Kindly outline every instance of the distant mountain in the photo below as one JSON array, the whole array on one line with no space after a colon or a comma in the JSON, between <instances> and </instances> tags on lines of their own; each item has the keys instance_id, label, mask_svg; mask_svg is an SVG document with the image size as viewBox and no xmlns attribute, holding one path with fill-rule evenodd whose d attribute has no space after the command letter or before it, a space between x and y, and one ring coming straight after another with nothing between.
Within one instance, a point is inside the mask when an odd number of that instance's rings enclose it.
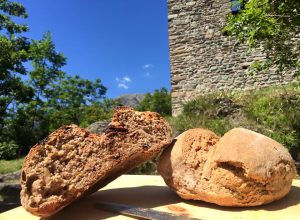
<instances>
[{"instance_id":1,"label":"distant mountain","mask_svg":"<svg viewBox=\"0 0 300 220\"><path fill-rule=\"evenodd\" d=\"M141 102L143 99L145 95L146 94L125 94L127 95L123 95L116 98L116 102L117 100L121 105L125 106L129 106L134 108L138 106Z\"/></svg>"}]
</instances>

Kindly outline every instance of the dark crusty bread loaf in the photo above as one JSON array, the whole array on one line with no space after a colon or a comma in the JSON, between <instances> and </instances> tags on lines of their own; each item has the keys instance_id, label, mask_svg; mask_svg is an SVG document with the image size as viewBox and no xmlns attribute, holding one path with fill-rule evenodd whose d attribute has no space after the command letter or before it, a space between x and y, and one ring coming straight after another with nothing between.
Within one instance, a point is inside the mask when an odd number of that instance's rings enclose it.
<instances>
[{"instance_id":1,"label":"dark crusty bread loaf","mask_svg":"<svg viewBox=\"0 0 300 220\"><path fill-rule=\"evenodd\" d=\"M78 198L95 191L104 186L125 172L145 161L150 159L158 154L161 150L172 142L172 134L170 126L159 114L151 112L138 112L126 107L118 107L114 114L112 120L105 133L99 136L91 133L75 125L65 126L55 131L47 138L33 147L30 151L24 162L21 175L21 203L25 209L35 215L44 217L52 215Z\"/></svg>"},{"instance_id":2,"label":"dark crusty bread loaf","mask_svg":"<svg viewBox=\"0 0 300 220\"><path fill-rule=\"evenodd\" d=\"M212 132L204 129L193 129L185 132L178 136L175 144L164 151L159 161L158 170L165 181L178 195L185 199L190 199L201 200L224 206L255 206L272 202L285 196L289 191L291 187L292 181L296 173L295 165L288 151L281 145L277 142L261 134L242 128L236 128L228 132L220 138Z\"/></svg>"}]
</instances>

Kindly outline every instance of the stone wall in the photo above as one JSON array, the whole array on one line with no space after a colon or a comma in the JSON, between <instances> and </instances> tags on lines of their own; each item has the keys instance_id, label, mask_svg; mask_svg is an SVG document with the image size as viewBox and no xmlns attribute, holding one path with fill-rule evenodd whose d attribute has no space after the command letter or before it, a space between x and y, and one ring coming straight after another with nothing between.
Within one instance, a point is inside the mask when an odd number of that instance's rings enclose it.
<instances>
[{"instance_id":1,"label":"stone wall","mask_svg":"<svg viewBox=\"0 0 300 220\"><path fill-rule=\"evenodd\" d=\"M182 110L182 104L202 94L218 91L251 89L290 82L292 79L292 75L278 76L273 69L267 73L258 74L251 76L247 73L247 69L254 60L259 60L264 58L264 54L258 51L249 55L246 46L242 46L234 47L235 40L226 36L222 35L221 30L225 23L226 14L231 13L230 0L168 0L169 40L170 49L172 100L173 115L178 115Z\"/></svg>"}]
</instances>

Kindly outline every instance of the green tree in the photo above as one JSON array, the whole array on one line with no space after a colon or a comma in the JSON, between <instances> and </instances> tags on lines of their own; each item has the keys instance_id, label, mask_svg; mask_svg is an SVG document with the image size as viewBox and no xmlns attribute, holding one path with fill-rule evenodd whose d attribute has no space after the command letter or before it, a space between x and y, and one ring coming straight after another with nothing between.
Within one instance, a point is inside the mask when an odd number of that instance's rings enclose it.
<instances>
[{"instance_id":1,"label":"green tree","mask_svg":"<svg viewBox=\"0 0 300 220\"><path fill-rule=\"evenodd\" d=\"M300 56L300 48L299 39L295 36L299 37L300 17L300 0L246 0L248 1L238 0L243 6L238 14L229 15L226 27L224 29L225 33L236 36L239 42L245 43L249 46L250 50L257 47L262 47L267 56L265 60L259 62L255 62L252 66L254 70L261 70L276 66L278 69L278 73L284 73L287 71L295 71L296 74L299 74L300 68L300 64L299 60Z\"/></svg>"},{"instance_id":2,"label":"green tree","mask_svg":"<svg viewBox=\"0 0 300 220\"><path fill-rule=\"evenodd\" d=\"M100 80L91 81L83 79L78 76L67 76L60 77L58 82L54 82L46 87L46 89L40 91L37 89L34 99L27 104L20 104L13 120L11 120L7 135L9 137L22 147L22 153L27 153L31 146L46 136L52 131L63 125L74 124L87 126L91 122L102 119L106 119L111 116L111 112L106 112L101 106L100 102L103 98L106 91L106 88L102 85Z\"/></svg>"},{"instance_id":3,"label":"green tree","mask_svg":"<svg viewBox=\"0 0 300 220\"><path fill-rule=\"evenodd\" d=\"M0 129L1 133L0 142L12 140L23 147L23 152L26 152L30 146L48 134L48 124L45 104L51 92L51 85L58 83L59 79L64 77L65 73L59 69L65 64L65 57L60 53L56 52L54 43L51 38L50 33L46 33L41 40L32 40L22 37L22 33L28 30L28 28L21 28L26 26L13 23L7 15L0 14L5 17L3 27L9 27L5 35L0 35L2 39L5 39L11 47L1 47L1 54L6 54L8 57L2 57L1 68L3 74L1 80L1 94L0 98L1 110L1 114L0 118L2 127ZM17 3L10 3L6 1L2 4L3 12L7 12L6 8L10 7L15 9L10 11L14 12L16 17L21 15L16 13L13 10L20 10L25 13L25 8ZM31 64L32 70L28 72L24 67L24 63ZM29 75L29 81L22 80L21 75ZM19 44L15 45L16 38ZM27 14L22 17L26 18Z\"/></svg>"},{"instance_id":4,"label":"green tree","mask_svg":"<svg viewBox=\"0 0 300 220\"><path fill-rule=\"evenodd\" d=\"M137 108L140 111L152 111L157 112L164 116L171 115L171 96L167 89L163 87L163 88L155 90L153 94L147 93L144 98L140 104Z\"/></svg>"},{"instance_id":5,"label":"green tree","mask_svg":"<svg viewBox=\"0 0 300 220\"><path fill-rule=\"evenodd\" d=\"M23 6L17 3L6 0L0 0L0 32L1 30L0 39L0 131L4 130L5 120L8 115L14 113L16 103L25 103L30 101L34 94L33 89L27 85L21 80L21 76L26 74L26 70L23 64L28 61L29 57L30 41L21 34L29 30L25 24L18 24L12 20L15 17L27 18L26 10ZM0 141L3 137L3 132L0 132Z\"/></svg>"},{"instance_id":6,"label":"green tree","mask_svg":"<svg viewBox=\"0 0 300 220\"><path fill-rule=\"evenodd\" d=\"M114 108L115 107L117 106L116 102L112 101L114 100L109 101L110 103L108 104L113 104L114 107L112 107L107 108L106 106L105 106L107 102L106 100L108 99L105 99L101 102L94 102L90 105L84 107L82 111L82 114L80 120L80 126L83 127L87 127L91 124L97 121L99 121L108 120L112 118Z\"/></svg>"},{"instance_id":7,"label":"green tree","mask_svg":"<svg viewBox=\"0 0 300 220\"><path fill-rule=\"evenodd\" d=\"M37 101L41 101L42 98L47 99L52 94L51 88L53 84L57 84L60 80L65 77L65 73L61 69L66 63L66 59L62 53L56 51L54 42L52 41L50 32L46 32L41 40L32 40L32 42L29 51L30 59L33 70L29 72L30 78L28 84L35 89L36 93L36 97L35 97Z\"/></svg>"},{"instance_id":8,"label":"green tree","mask_svg":"<svg viewBox=\"0 0 300 220\"><path fill-rule=\"evenodd\" d=\"M13 124L14 126L11 134L18 139L17 141L28 147L49 133L49 115L48 104L49 100L53 98L55 88L66 75L61 69L66 63L66 59L62 53L56 52L55 46L52 40L49 32L47 32L41 40L31 40L31 45L29 51L29 56L33 70L29 71L29 80L25 83L28 85L35 91L31 101L27 104L19 103L17 106L16 118L14 120ZM21 128L23 132L20 131Z\"/></svg>"},{"instance_id":9,"label":"green tree","mask_svg":"<svg viewBox=\"0 0 300 220\"><path fill-rule=\"evenodd\" d=\"M96 106L100 107L98 103L103 99L107 89L101 84L101 80L97 79L93 82L94 81L86 80L81 78L77 75L73 76L66 76L65 78L61 79L60 83L53 85L53 90L52 96L49 100L47 104L51 113L51 129L54 129L62 125L74 123L80 126L84 117L86 121L90 121L87 118L86 111L93 109L95 114L100 114L100 110L95 112Z\"/></svg>"},{"instance_id":10,"label":"green tree","mask_svg":"<svg viewBox=\"0 0 300 220\"><path fill-rule=\"evenodd\" d=\"M16 18L27 18L25 7L18 3L7 0L0 0L0 113L0 145L9 151L13 151L10 157L16 155L20 151L16 146L22 146L22 154L27 153L30 147L38 141L47 136L50 131L63 125L74 123L76 124L87 123L97 118L109 117L108 111L104 109L96 109L107 106L100 103L103 99L106 92L106 88L102 84L100 80L91 81L83 79L77 76L71 77L61 70L66 63L66 59L63 54L56 51L54 42L52 41L50 32L48 32L39 40L35 40L24 37L24 33L29 30L26 24L18 24ZM27 76L28 80L24 80L23 76ZM29 64L31 68L25 69ZM96 116L88 114L98 114Z\"/></svg>"}]
</instances>

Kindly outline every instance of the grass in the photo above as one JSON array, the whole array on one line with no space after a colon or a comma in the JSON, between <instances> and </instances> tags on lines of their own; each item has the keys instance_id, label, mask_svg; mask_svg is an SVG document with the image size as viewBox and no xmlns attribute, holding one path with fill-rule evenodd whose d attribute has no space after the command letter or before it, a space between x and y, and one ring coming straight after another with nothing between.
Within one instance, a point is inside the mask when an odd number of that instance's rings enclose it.
<instances>
[{"instance_id":1,"label":"grass","mask_svg":"<svg viewBox=\"0 0 300 220\"><path fill-rule=\"evenodd\" d=\"M11 160L0 160L0 174L11 173L9 172L14 172L21 169L24 159L24 157L22 158Z\"/></svg>"}]
</instances>

